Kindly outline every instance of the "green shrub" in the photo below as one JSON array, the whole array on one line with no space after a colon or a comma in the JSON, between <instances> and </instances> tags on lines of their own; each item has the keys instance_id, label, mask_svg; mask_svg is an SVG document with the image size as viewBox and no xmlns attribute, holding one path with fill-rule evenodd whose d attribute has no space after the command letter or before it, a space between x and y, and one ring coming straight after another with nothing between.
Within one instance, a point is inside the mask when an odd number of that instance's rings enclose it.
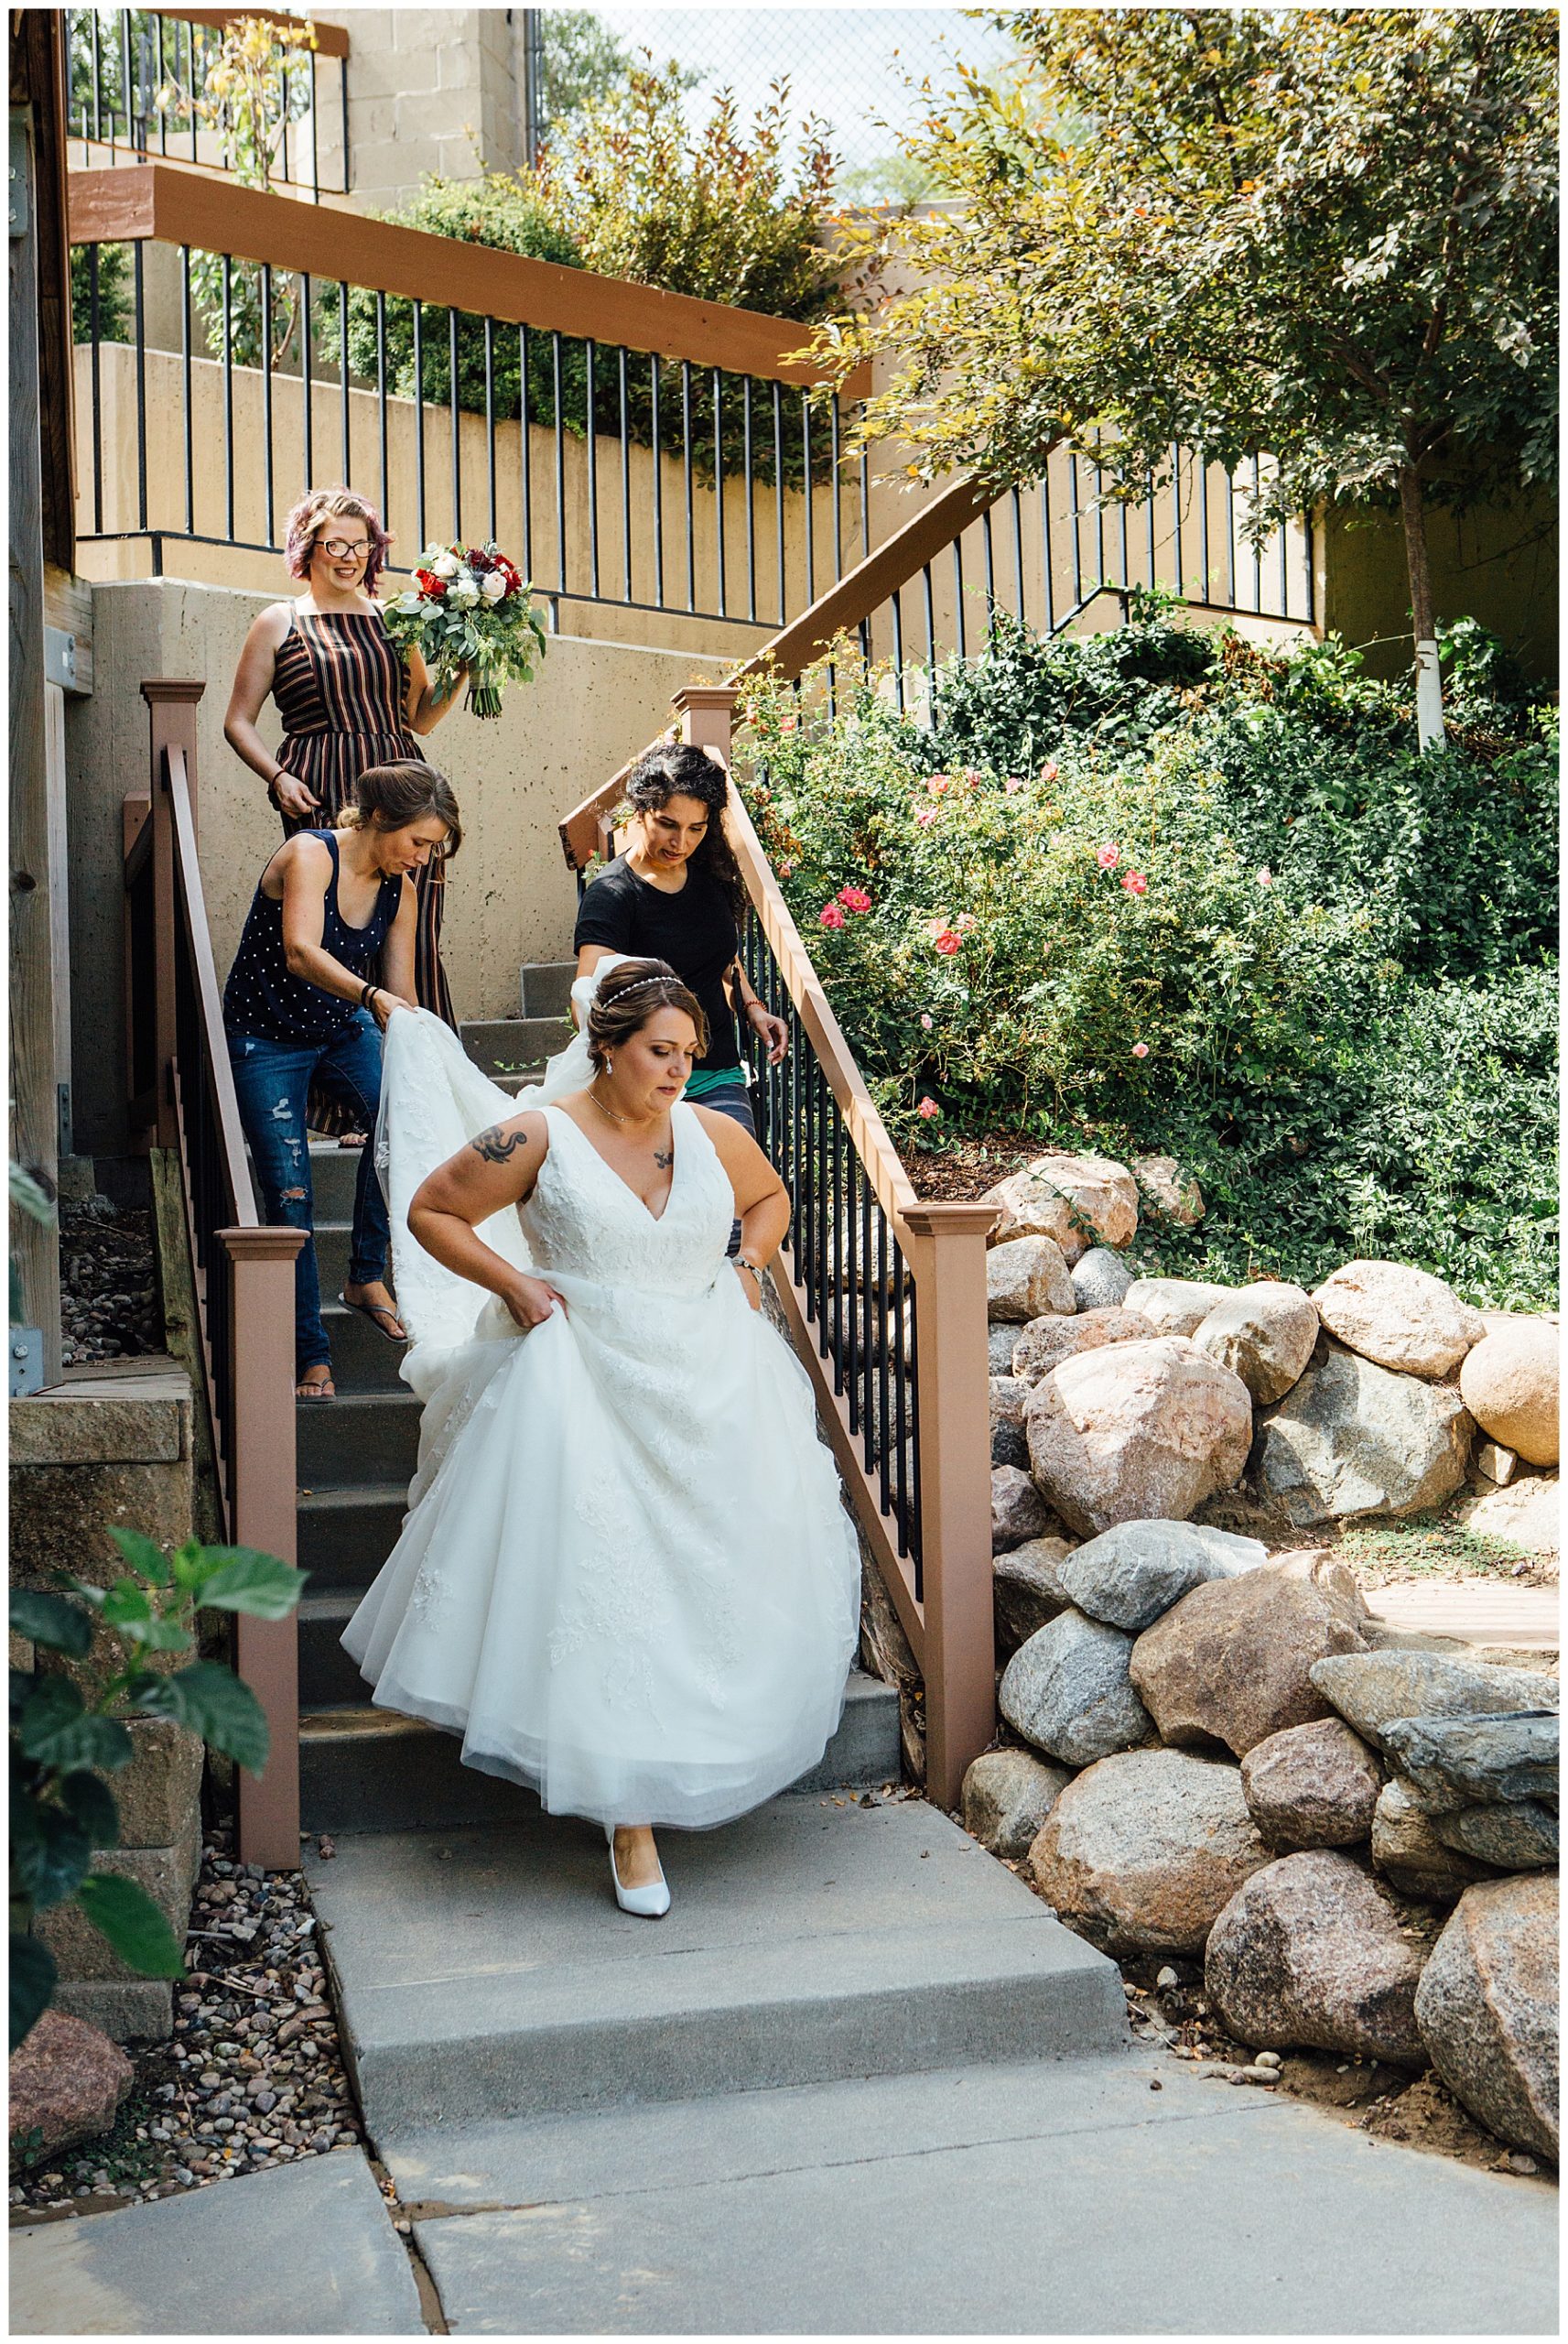
<instances>
[{"instance_id":1,"label":"green shrub","mask_svg":"<svg viewBox=\"0 0 1568 2344\"><path fill-rule=\"evenodd\" d=\"M1354 1253L1388 1254L1433 1269L1478 1299L1541 1305L1552 1292L1554 755L1544 722L1523 705L1476 699L1471 713L1488 729L1424 758L1412 750L1408 709L1333 644L1283 657L1190 633L1145 608L1119 634L1044 644L1009 621L977 659L937 675L932 732L898 716L881 677L839 692L833 719L765 685L752 696L752 805L793 908L896 1135L992 1128L1123 1154L1167 1147L1196 1172L1212 1210L1192 1234L1145 1221L1144 1258L1238 1278L1261 1268L1313 1282ZM942 1109L940 1124L914 1122L925 1096Z\"/></svg>"}]
</instances>

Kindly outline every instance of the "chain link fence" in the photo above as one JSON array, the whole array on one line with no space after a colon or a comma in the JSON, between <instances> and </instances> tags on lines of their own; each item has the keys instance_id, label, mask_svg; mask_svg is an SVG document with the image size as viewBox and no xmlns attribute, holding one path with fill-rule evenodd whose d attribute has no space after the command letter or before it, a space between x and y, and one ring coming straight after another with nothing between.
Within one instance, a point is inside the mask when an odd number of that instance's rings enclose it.
<instances>
[{"instance_id":1,"label":"chain link fence","mask_svg":"<svg viewBox=\"0 0 1568 2344\"><path fill-rule=\"evenodd\" d=\"M543 138L635 62L678 63L687 76L687 114L694 127L706 119L718 92L732 91L743 122L770 102L774 82L788 81L791 127L803 133L811 119L826 125L827 143L841 163L840 192L857 201L917 201L931 191L899 146L898 133L913 125L922 111L921 83L939 89L950 82L956 58L987 74L1004 68L1015 46L1004 34L953 7L551 9L529 12L536 27L535 133Z\"/></svg>"}]
</instances>

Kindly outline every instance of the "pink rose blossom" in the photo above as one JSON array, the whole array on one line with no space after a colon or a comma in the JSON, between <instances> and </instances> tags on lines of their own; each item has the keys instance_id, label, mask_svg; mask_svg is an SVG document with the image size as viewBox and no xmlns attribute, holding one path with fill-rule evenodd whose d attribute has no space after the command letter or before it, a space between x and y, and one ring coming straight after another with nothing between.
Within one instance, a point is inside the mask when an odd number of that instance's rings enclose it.
<instances>
[{"instance_id":1,"label":"pink rose blossom","mask_svg":"<svg viewBox=\"0 0 1568 2344\"><path fill-rule=\"evenodd\" d=\"M1114 868L1119 860L1119 846L1114 842L1106 842L1098 849L1097 861L1101 871L1108 871Z\"/></svg>"},{"instance_id":2,"label":"pink rose blossom","mask_svg":"<svg viewBox=\"0 0 1568 2344\"><path fill-rule=\"evenodd\" d=\"M979 788L984 778L979 769L965 769L963 777L966 790L971 793Z\"/></svg>"},{"instance_id":3,"label":"pink rose blossom","mask_svg":"<svg viewBox=\"0 0 1568 2344\"><path fill-rule=\"evenodd\" d=\"M950 776L945 774L938 774L929 777L926 784L928 793L933 796L939 796L946 793L950 787Z\"/></svg>"},{"instance_id":4,"label":"pink rose blossom","mask_svg":"<svg viewBox=\"0 0 1568 2344\"><path fill-rule=\"evenodd\" d=\"M1131 1046L1131 1055L1141 1059L1146 1058L1149 1054L1149 1046L1141 1040Z\"/></svg>"},{"instance_id":5,"label":"pink rose blossom","mask_svg":"<svg viewBox=\"0 0 1568 2344\"><path fill-rule=\"evenodd\" d=\"M839 891L837 900L846 910L856 913L863 913L871 909L871 897L863 890L851 884L844 887Z\"/></svg>"},{"instance_id":6,"label":"pink rose blossom","mask_svg":"<svg viewBox=\"0 0 1568 2344\"><path fill-rule=\"evenodd\" d=\"M1017 794L1023 787L1022 777L1015 776L1008 776L1003 782L1004 792L1009 795Z\"/></svg>"},{"instance_id":7,"label":"pink rose blossom","mask_svg":"<svg viewBox=\"0 0 1568 2344\"><path fill-rule=\"evenodd\" d=\"M927 829L937 820L938 809L933 807L921 809L916 813L915 819L918 826Z\"/></svg>"},{"instance_id":8,"label":"pink rose blossom","mask_svg":"<svg viewBox=\"0 0 1568 2344\"><path fill-rule=\"evenodd\" d=\"M960 950L961 937L950 929L946 929L934 939L935 950L949 958Z\"/></svg>"},{"instance_id":9,"label":"pink rose blossom","mask_svg":"<svg viewBox=\"0 0 1568 2344\"><path fill-rule=\"evenodd\" d=\"M1047 761L1040 769L1039 779L1048 785L1058 777L1059 765L1054 761Z\"/></svg>"},{"instance_id":10,"label":"pink rose blossom","mask_svg":"<svg viewBox=\"0 0 1568 2344\"><path fill-rule=\"evenodd\" d=\"M919 1023L925 1031L933 1031L934 1020L929 1013L922 1013Z\"/></svg>"},{"instance_id":11,"label":"pink rose blossom","mask_svg":"<svg viewBox=\"0 0 1568 2344\"><path fill-rule=\"evenodd\" d=\"M1147 893L1148 883L1144 874L1134 870L1129 870L1122 877L1120 884L1124 891L1134 896L1141 896Z\"/></svg>"},{"instance_id":12,"label":"pink rose blossom","mask_svg":"<svg viewBox=\"0 0 1568 2344\"><path fill-rule=\"evenodd\" d=\"M952 923L953 930L960 936L968 933L979 924L974 915L959 914Z\"/></svg>"},{"instance_id":13,"label":"pink rose blossom","mask_svg":"<svg viewBox=\"0 0 1568 2344\"><path fill-rule=\"evenodd\" d=\"M1267 866L1263 866L1259 871L1257 874L1259 884L1269 888L1273 883L1273 875L1271 869Z\"/></svg>"},{"instance_id":14,"label":"pink rose blossom","mask_svg":"<svg viewBox=\"0 0 1568 2344\"><path fill-rule=\"evenodd\" d=\"M845 927L845 913L836 903L829 903L819 912L817 923L825 928L837 930Z\"/></svg>"},{"instance_id":15,"label":"pink rose blossom","mask_svg":"<svg viewBox=\"0 0 1568 2344\"><path fill-rule=\"evenodd\" d=\"M923 1097L918 1103L915 1111L922 1119L928 1120L939 1117L942 1112L938 1104L927 1095Z\"/></svg>"}]
</instances>

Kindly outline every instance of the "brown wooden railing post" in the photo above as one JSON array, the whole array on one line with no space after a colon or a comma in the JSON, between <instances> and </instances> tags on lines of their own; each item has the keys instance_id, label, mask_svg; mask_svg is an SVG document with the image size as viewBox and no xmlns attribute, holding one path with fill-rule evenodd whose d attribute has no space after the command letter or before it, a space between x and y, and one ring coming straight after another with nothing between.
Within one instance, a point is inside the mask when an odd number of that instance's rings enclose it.
<instances>
[{"instance_id":1,"label":"brown wooden railing post","mask_svg":"<svg viewBox=\"0 0 1568 2344\"><path fill-rule=\"evenodd\" d=\"M293 1566L296 1560L296 1407L294 1396L294 1260L305 1239L297 1229L275 1226L221 1229L232 1286L231 1315L232 1413L230 1433L232 1476L232 1541L273 1553ZM277 1869L297 1869L299 1856L299 1793L297 1616L265 1622L241 1614L237 1619L236 1666L268 1716L271 1754L259 1778L236 1769L240 1861Z\"/></svg>"},{"instance_id":2,"label":"brown wooden railing post","mask_svg":"<svg viewBox=\"0 0 1568 2344\"><path fill-rule=\"evenodd\" d=\"M177 926L173 826L167 778L166 752L174 747L183 748L194 801L196 762L196 709L206 689L199 679L145 678L140 689L149 710L151 781L152 878L157 949L154 981L155 1079L157 1123L152 1144L169 1148L178 1145L171 1069L176 1052L174 939Z\"/></svg>"},{"instance_id":3,"label":"brown wooden railing post","mask_svg":"<svg viewBox=\"0 0 1568 2344\"><path fill-rule=\"evenodd\" d=\"M990 1742L995 1729L986 1240L997 1218L997 1207L976 1203L931 1203L907 1206L904 1214L916 1286L921 1554L925 1616L927 1796L943 1807L957 1806L965 1768Z\"/></svg>"},{"instance_id":4,"label":"brown wooden railing post","mask_svg":"<svg viewBox=\"0 0 1568 2344\"><path fill-rule=\"evenodd\" d=\"M685 687L676 692L672 700L683 742L717 753L728 769L730 762L733 710L738 694L734 684Z\"/></svg>"}]
</instances>

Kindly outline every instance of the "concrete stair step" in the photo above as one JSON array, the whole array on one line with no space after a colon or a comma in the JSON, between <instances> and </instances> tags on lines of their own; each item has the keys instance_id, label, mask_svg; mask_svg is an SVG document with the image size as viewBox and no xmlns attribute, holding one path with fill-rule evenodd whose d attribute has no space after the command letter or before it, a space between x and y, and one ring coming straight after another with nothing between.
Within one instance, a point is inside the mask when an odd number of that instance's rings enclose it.
<instances>
[{"instance_id":1,"label":"concrete stair step","mask_svg":"<svg viewBox=\"0 0 1568 2344\"><path fill-rule=\"evenodd\" d=\"M373 1321L336 1302L323 1299L322 1317L329 1341L335 1382L340 1394L393 1392L402 1390L398 1372L406 1346L389 1340Z\"/></svg>"},{"instance_id":2,"label":"concrete stair step","mask_svg":"<svg viewBox=\"0 0 1568 2344\"><path fill-rule=\"evenodd\" d=\"M526 1017L513 1019L464 1023L459 1030L466 1053L475 1065L494 1079L522 1074L564 1047L572 1034L568 1021L559 1017Z\"/></svg>"},{"instance_id":3,"label":"concrete stair step","mask_svg":"<svg viewBox=\"0 0 1568 2344\"><path fill-rule=\"evenodd\" d=\"M576 973L576 962L569 960L552 963L524 964L520 971L520 1007L523 1017L567 1019L569 1015L571 988Z\"/></svg>"},{"instance_id":4,"label":"concrete stair step","mask_svg":"<svg viewBox=\"0 0 1568 2344\"><path fill-rule=\"evenodd\" d=\"M461 1764L459 1740L420 1722L369 1707L368 1688L341 1649L330 1655L357 1602L357 1593L319 1596L314 1586L300 1606L301 1701L315 1712L301 1719L301 1818L307 1829L351 1834L461 1828L485 1821L517 1822L538 1817L538 1800L521 1787ZM849 1677L843 1715L821 1761L796 1789L872 1789L899 1781L901 1767L898 1701L895 1690L855 1669ZM348 1690L330 1696L306 1692L310 1684L344 1685Z\"/></svg>"},{"instance_id":5,"label":"concrete stair step","mask_svg":"<svg viewBox=\"0 0 1568 2344\"><path fill-rule=\"evenodd\" d=\"M410 1391L342 1394L330 1403L297 1402L297 1476L299 1488L309 1492L373 1481L407 1485L416 1464L420 1404Z\"/></svg>"},{"instance_id":6,"label":"concrete stair step","mask_svg":"<svg viewBox=\"0 0 1568 2344\"><path fill-rule=\"evenodd\" d=\"M662 1838L674 1908L656 1927L615 1909L602 1831L591 1825L535 1813L508 1829L339 1837L334 1861L305 1860L338 1989L342 2037L372 2136L634 2102L669 2102L783 2086L1114 2050L1128 2040L1120 1975L945 1816L913 1798L863 1806L841 1795L787 1796L720 1829Z\"/></svg>"},{"instance_id":7,"label":"concrete stair step","mask_svg":"<svg viewBox=\"0 0 1568 2344\"><path fill-rule=\"evenodd\" d=\"M395 1545L407 1503L406 1481L396 1481L382 1483L351 1483L309 1490L300 1495L297 1510L297 1560L300 1568L310 1571L310 1594L357 1593L368 1586Z\"/></svg>"}]
</instances>

